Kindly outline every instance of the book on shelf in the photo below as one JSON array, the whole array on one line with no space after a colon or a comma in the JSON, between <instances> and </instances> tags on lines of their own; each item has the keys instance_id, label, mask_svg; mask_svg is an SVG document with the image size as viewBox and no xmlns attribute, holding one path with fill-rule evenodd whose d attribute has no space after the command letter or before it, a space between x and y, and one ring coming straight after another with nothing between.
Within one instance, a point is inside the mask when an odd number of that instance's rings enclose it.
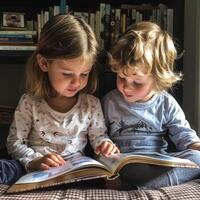
<instances>
[{"instance_id":1,"label":"book on shelf","mask_svg":"<svg viewBox=\"0 0 200 200\"><path fill-rule=\"evenodd\" d=\"M0 30L11 31L26 31L27 30L26 27L5 27L1 26L0 29Z\"/></svg>"},{"instance_id":2,"label":"book on shelf","mask_svg":"<svg viewBox=\"0 0 200 200\"><path fill-rule=\"evenodd\" d=\"M114 35L115 40L114 38L115 41L121 34L121 9L115 9L115 29L114 33L115 37Z\"/></svg>"},{"instance_id":3,"label":"book on shelf","mask_svg":"<svg viewBox=\"0 0 200 200\"><path fill-rule=\"evenodd\" d=\"M99 29L100 33L100 38L99 42L101 50L102 49L104 49L104 45L105 45L104 41L105 37L105 18L106 12L105 14L106 4L104 3L100 3L100 9L99 7L100 11L100 25Z\"/></svg>"},{"instance_id":4,"label":"book on shelf","mask_svg":"<svg viewBox=\"0 0 200 200\"><path fill-rule=\"evenodd\" d=\"M110 4L106 4L105 6L105 10L104 23L104 48L108 50L110 46L110 19L111 15L110 17L111 11L111 6Z\"/></svg>"},{"instance_id":5,"label":"book on shelf","mask_svg":"<svg viewBox=\"0 0 200 200\"><path fill-rule=\"evenodd\" d=\"M18 51L22 51L20 50L24 51L22 50L27 51L31 50L30 51L36 50L37 46L38 45L22 45L24 44L20 45L11 44L13 45L8 44L10 45L2 44L4 45L0 45L0 52L1 50L5 51L9 51L11 50Z\"/></svg>"},{"instance_id":6,"label":"book on shelf","mask_svg":"<svg viewBox=\"0 0 200 200\"><path fill-rule=\"evenodd\" d=\"M27 38L23 37L25 38L20 37L22 38L16 37L0 37L0 45L5 45L3 44L7 45L6 44L10 45L14 44L18 45L21 44L25 44L29 45L30 44L34 44L34 42L32 38Z\"/></svg>"},{"instance_id":7,"label":"book on shelf","mask_svg":"<svg viewBox=\"0 0 200 200\"><path fill-rule=\"evenodd\" d=\"M110 2L99 2L97 7L93 9L84 10L80 9L76 9L70 8L66 0L60 0L55 3L51 3L45 8L42 7L41 10L34 14L31 20L25 20L25 27L20 28L10 27L1 27L0 34L10 34L9 32L13 32L12 34L30 34L34 36L33 39L36 43L40 37L40 33L43 26L46 22L54 16L61 13L66 13L70 12L76 16L82 16L88 24L89 23L94 31L100 47L100 49L104 49L108 50L121 33L125 32L127 28L130 24L136 23L140 21L151 21L155 22L161 26L165 30L167 30L173 34L173 9L164 4L160 3L156 5L146 4L140 4L134 5L133 2L129 4L125 4L122 2L116 7Z\"/></svg>"},{"instance_id":8,"label":"book on shelf","mask_svg":"<svg viewBox=\"0 0 200 200\"><path fill-rule=\"evenodd\" d=\"M36 31L24 30L19 31L21 30L0 30L0 35L35 35L38 33Z\"/></svg>"},{"instance_id":9,"label":"book on shelf","mask_svg":"<svg viewBox=\"0 0 200 200\"><path fill-rule=\"evenodd\" d=\"M76 154L67 159L65 165L57 167L50 168L49 170L37 171L30 172L23 176L14 184L8 188L7 193L14 193L36 189L57 185L65 183L69 183L73 182L99 178L103 177L107 177L107 179L114 179L119 176L119 172L125 165L129 164L140 163L172 167L179 167L198 168L198 165L191 161L190 160L178 158L167 155L154 152L149 152L147 153L131 153L116 155L118 156L109 157L97 156L96 160L89 157L83 156L79 154Z\"/></svg>"},{"instance_id":10,"label":"book on shelf","mask_svg":"<svg viewBox=\"0 0 200 200\"><path fill-rule=\"evenodd\" d=\"M167 31L171 33L173 36L173 25L174 21L173 23L173 17L174 13L173 9L167 9Z\"/></svg>"},{"instance_id":11,"label":"book on shelf","mask_svg":"<svg viewBox=\"0 0 200 200\"><path fill-rule=\"evenodd\" d=\"M13 41L15 42L9 41L1 41L0 39L0 46L36 46L34 42L32 41L28 42L30 41Z\"/></svg>"},{"instance_id":12,"label":"book on shelf","mask_svg":"<svg viewBox=\"0 0 200 200\"><path fill-rule=\"evenodd\" d=\"M60 11L61 14L65 14L66 12L66 0L60 0L60 9L59 7Z\"/></svg>"}]
</instances>

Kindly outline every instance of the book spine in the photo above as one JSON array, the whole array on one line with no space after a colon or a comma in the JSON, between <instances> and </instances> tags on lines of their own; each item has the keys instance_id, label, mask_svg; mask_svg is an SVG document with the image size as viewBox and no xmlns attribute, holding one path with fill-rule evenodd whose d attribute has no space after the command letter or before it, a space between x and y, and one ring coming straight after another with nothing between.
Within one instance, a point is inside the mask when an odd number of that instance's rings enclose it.
<instances>
[{"instance_id":1,"label":"book spine","mask_svg":"<svg viewBox=\"0 0 200 200\"><path fill-rule=\"evenodd\" d=\"M65 14L66 12L66 0L60 0L60 14Z\"/></svg>"},{"instance_id":2,"label":"book spine","mask_svg":"<svg viewBox=\"0 0 200 200\"><path fill-rule=\"evenodd\" d=\"M121 30L123 34L126 30L127 25L126 22L127 24L127 19L126 10L121 10Z\"/></svg>"},{"instance_id":3,"label":"book spine","mask_svg":"<svg viewBox=\"0 0 200 200\"><path fill-rule=\"evenodd\" d=\"M115 40L115 9L113 8L111 9L110 20L110 41L111 45L113 45Z\"/></svg>"},{"instance_id":4,"label":"book spine","mask_svg":"<svg viewBox=\"0 0 200 200\"><path fill-rule=\"evenodd\" d=\"M37 14L37 30L38 40L40 38L41 28L42 28L41 25L41 14Z\"/></svg>"},{"instance_id":5,"label":"book spine","mask_svg":"<svg viewBox=\"0 0 200 200\"><path fill-rule=\"evenodd\" d=\"M23 38L21 39L26 38L27 39L28 38L32 38L32 35L26 34L0 34L0 38Z\"/></svg>"},{"instance_id":6,"label":"book spine","mask_svg":"<svg viewBox=\"0 0 200 200\"><path fill-rule=\"evenodd\" d=\"M121 9L116 9L115 12L115 39L117 39L121 33Z\"/></svg>"},{"instance_id":7,"label":"book spine","mask_svg":"<svg viewBox=\"0 0 200 200\"><path fill-rule=\"evenodd\" d=\"M9 35L35 35L38 33L35 31L16 31L18 30L14 31L8 31L4 30L6 31L3 30L1 32L0 30L0 35L6 35L4 34Z\"/></svg>"},{"instance_id":8,"label":"book spine","mask_svg":"<svg viewBox=\"0 0 200 200\"><path fill-rule=\"evenodd\" d=\"M105 9L105 17L104 32L104 45L105 49L106 49L108 50L110 46L110 20L111 6L110 4L106 4Z\"/></svg>"},{"instance_id":9,"label":"book spine","mask_svg":"<svg viewBox=\"0 0 200 200\"><path fill-rule=\"evenodd\" d=\"M98 42L100 43L100 11L96 11L95 18L95 23L96 21L95 26L95 34Z\"/></svg>"},{"instance_id":10,"label":"book spine","mask_svg":"<svg viewBox=\"0 0 200 200\"><path fill-rule=\"evenodd\" d=\"M53 8L53 16L60 14L60 7L56 5L54 5Z\"/></svg>"},{"instance_id":11,"label":"book spine","mask_svg":"<svg viewBox=\"0 0 200 200\"><path fill-rule=\"evenodd\" d=\"M104 32L105 28L105 8L106 4L104 3L100 3L100 48L103 49L104 49L104 37L105 39L104 35L105 36Z\"/></svg>"},{"instance_id":12,"label":"book spine","mask_svg":"<svg viewBox=\"0 0 200 200\"><path fill-rule=\"evenodd\" d=\"M133 24L136 23L136 12L137 12L135 8L133 8L132 11L132 22Z\"/></svg>"},{"instance_id":13,"label":"book spine","mask_svg":"<svg viewBox=\"0 0 200 200\"><path fill-rule=\"evenodd\" d=\"M173 16L174 12L173 9L168 9L167 12L167 31L171 33L173 36Z\"/></svg>"},{"instance_id":14,"label":"book spine","mask_svg":"<svg viewBox=\"0 0 200 200\"><path fill-rule=\"evenodd\" d=\"M89 23L93 31L95 31L95 14L94 13L90 13L89 18Z\"/></svg>"},{"instance_id":15,"label":"book spine","mask_svg":"<svg viewBox=\"0 0 200 200\"><path fill-rule=\"evenodd\" d=\"M21 46L23 45L17 46L12 46L10 45L6 46L0 45L0 50L32 50L30 51L36 50L36 46Z\"/></svg>"},{"instance_id":16,"label":"book spine","mask_svg":"<svg viewBox=\"0 0 200 200\"><path fill-rule=\"evenodd\" d=\"M10 37L0 37L0 42L32 42L33 44L33 39L31 38L24 38Z\"/></svg>"}]
</instances>

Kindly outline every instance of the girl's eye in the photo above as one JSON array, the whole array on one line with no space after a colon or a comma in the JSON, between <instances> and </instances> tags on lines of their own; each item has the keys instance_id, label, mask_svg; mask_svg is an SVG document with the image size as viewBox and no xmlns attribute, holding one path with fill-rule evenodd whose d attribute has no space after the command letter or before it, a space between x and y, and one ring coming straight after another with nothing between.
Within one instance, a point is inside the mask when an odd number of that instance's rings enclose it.
<instances>
[{"instance_id":1,"label":"girl's eye","mask_svg":"<svg viewBox=\"0 0 200 200\"><path fill-rule=\"evenodd\" d=\"M67 77L71 77L73 75L69 73L70 74L66 73L62 73L63 75L63 76Z\"/></svg>"},{"instance_id":2,"label":"girl's eye","mask_svg":"<svg viewBox=\"0 0 200 200\"><path fill-rule=\"evenodd\" d=\"M81 77L86 78L89 76L89 73L85 73L87 74L81 74Z\"/></svg>"}]
</instances>

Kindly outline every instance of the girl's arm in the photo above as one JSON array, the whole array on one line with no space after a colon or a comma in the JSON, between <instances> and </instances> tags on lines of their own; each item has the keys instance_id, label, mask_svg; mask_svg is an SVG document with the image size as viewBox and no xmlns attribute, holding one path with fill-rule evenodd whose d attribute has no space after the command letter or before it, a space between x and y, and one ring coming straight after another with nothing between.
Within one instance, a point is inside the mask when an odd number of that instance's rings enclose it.
<instances>
[{"instance_id":1,"label":"girl's arm","mask_svg":"<svg viewBox=\"0 0 200 200\"><path fill-rule=\"evenodd\" d=\"M96 153L101 153L107 156L110 154L119 153L119 150L109 138L107 134L106 135L107 129L105 125L105 121L102 110L100 102L98 99L95 99L95 100L91 102L91 122L89 128L88 136L91 144Z\"/></svg>"},{"instance_id":2,"label":"girl's arm","mask_svg":"<svg viewBox=\"0 0 200 200\"><path fill-rule=\"evenodd\" d=\"M13 122L12 122L7 140L7 145L8 153L15 159L19 159L26 168L28 164L31 160L32 160L38 157L42 157L41 153L36 152L31 148L27 145L29 145L29 134L32 127L33 121L33 108L32 110L33 101L29 96L25 94L21 98L19 103L15 111L14 116Z\"/></svg>"}]
</instances>

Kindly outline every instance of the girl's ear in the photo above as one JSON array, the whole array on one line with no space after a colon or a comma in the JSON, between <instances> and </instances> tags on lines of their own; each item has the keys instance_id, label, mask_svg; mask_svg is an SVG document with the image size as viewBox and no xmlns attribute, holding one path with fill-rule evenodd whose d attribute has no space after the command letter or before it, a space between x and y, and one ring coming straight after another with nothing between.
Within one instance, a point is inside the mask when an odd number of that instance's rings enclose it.
<instances>
[{"instance_id":1,"label":"girl's ear","mask_svg":"<svg viewBox=\"0 0 200 200\"><path fill-rule=\"evenodd\" d=\"M36 54L38 55L36 56L38 64L40 68L43 72L47 72L48 70L48 62L45 57L40 54Z\"/></svg>"}]
</instances>

